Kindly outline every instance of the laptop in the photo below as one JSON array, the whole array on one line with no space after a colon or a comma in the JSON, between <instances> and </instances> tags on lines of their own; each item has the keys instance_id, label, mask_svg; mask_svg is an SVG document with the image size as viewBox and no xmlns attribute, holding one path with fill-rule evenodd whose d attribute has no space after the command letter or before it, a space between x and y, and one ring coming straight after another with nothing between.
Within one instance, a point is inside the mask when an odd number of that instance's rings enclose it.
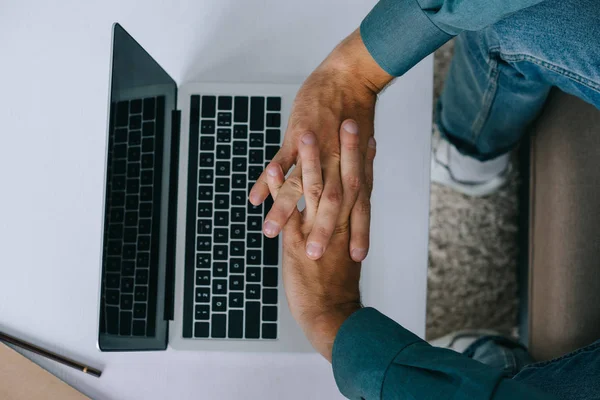
<instances>
[{"instance_id":1,"label":"laptop","mask_svg":"<svg viewBox=\"0 0 600 400\"><path fill-rule=\"evenodd\" d=\"M101 267L98 346L101 351L152 351L167 349L272 352L311 352L311 347L289 312L282 284L280 238L270 239L262 234L263 221L272 203L271 199L257 208L248 202L249 190L280 147L291 107L299 85L265 84L187 83L180 87L143 48L117 23L113 28Z\"/></svg>"}]
</instances>

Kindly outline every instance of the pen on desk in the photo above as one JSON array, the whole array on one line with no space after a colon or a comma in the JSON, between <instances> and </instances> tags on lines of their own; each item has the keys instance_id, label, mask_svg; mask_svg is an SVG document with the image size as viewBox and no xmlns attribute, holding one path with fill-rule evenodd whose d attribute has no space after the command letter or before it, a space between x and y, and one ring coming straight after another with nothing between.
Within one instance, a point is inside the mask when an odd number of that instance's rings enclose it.
<instances>
[{"instance_id":1,"label":"pen on desk","mask_svg":"<svg viewBox=\"0 0 600 400\"><path fill-rule=\"evenodd\" d=\"M83 372L98 378L101 376L102 372L98 370L67 358L51 352L34 345L26 342L4 333L0 331L0 341L10 344L29 351L55 361L59 363L79 370Z\"/></svg>"}]
</instances>

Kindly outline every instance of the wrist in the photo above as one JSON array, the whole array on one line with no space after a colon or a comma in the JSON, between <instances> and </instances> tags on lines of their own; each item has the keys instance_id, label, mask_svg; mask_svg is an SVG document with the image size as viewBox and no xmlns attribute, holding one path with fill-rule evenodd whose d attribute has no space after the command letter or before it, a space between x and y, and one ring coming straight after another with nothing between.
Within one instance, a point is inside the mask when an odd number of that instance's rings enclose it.
<instances>
[{"instance_id":1,"label":"wrist","mask_svg":"<svg viewBox=\"0 0 600 400\"><path fill-rule=\"evenodd\" d=\"M338 332L343 323L356 311L362 308L362 305L357 301L336 306L335 308L318 314L312 317L304 330L310 342L317 351L330 362L332 361L332 355L333 345Z\"/></svg>"}]
</instances>

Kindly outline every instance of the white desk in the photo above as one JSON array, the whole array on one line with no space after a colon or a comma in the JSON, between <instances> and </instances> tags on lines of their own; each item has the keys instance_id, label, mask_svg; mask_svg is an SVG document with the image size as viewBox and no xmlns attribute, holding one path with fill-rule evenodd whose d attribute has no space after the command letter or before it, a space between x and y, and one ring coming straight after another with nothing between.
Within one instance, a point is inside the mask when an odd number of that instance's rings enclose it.
<instances>
[{"instance_id":1,"label":"white desk","mask_svg":"<svg viewBox=\"0 0 600 400\"><path fill-rule=\"evenodd\" d=\"M339 398L329 364L316 355L169 352L107 354L96 351L97 311L110 42L112 22L119 21L146 48L179 83L192 80L213 81L288 82L301 81L339 41L358 25L375 1L182 0L176 1L106 0L94 2L76 0L50 1L5 0L0 7L0 186L0 329L103 368L105 372L100 380L44 360L34 360L93 398L122 399L307 399ZM373 218L373 243L362 284L375 294L364 299L421 336L424 332L425 314L429 185L429 158L432 80L432 59L427 59L385 92L377 112L378 153Z\"/></svg>"}]
</instances>

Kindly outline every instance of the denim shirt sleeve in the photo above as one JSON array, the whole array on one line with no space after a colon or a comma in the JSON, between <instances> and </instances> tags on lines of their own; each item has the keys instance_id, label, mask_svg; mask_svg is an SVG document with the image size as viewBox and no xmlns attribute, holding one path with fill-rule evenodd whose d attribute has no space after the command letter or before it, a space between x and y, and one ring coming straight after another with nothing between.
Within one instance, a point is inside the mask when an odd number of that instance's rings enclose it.
<instances>
[{"instance_id":1,"label":"denim shirt sleeve","mask_svg":"<svg viewBox=\"0 0 600 400\"><path fill-rule=\"evenodd\" d=\"M332 358L334 377L341 393L351 399L412 399L431 398L516 400L527 399L533 400L550 398L547 394L540 393L536 389L515 381L504 379L501 372L464 356L451 350L433 347L379 312L372 308L363 308L350 316L341 327L335 339Z\"/></svg>"},{"instance_id":2,"label":"denim shirt sleeve","mask_svg":"<svg viewBox=\"0 0 600 400\"><path fill-rule=\"evenodd\" d=\"M454 36L465 30L479 30L519 10L539 3L544 0L380 0L362 22L360 28L362 40L375 61L392 76L400 76L421 60Z\"/></svg>"}]
</instances>

